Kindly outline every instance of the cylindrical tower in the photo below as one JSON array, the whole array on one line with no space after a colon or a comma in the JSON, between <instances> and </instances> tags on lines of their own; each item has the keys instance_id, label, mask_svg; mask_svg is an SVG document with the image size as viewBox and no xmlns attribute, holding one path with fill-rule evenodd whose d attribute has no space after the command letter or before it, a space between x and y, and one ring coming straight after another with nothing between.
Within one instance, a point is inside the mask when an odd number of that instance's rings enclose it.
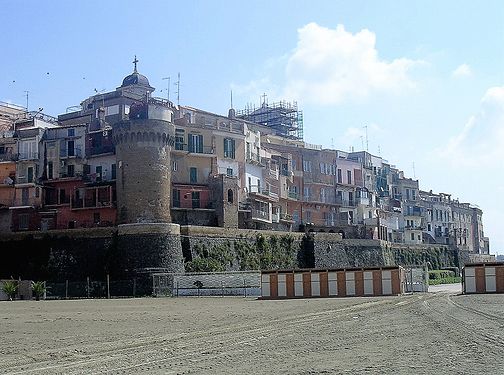
<instances>
[{"instance_id":1,"label":"cylindrical tower","mask_svg":"<svg viewBox=\"0 0 504 375\"><path fill-rule=\"evenodd\" d=\"M170 209L171 175L171 166L170 151L174 141L174 125L164 120L142 118L144 119L132 119L118 123L113 126L113 139L116 149L116 156L118 169L116 180L118 224L140 223L171 223Z\"/></svg>"}]
</instances>

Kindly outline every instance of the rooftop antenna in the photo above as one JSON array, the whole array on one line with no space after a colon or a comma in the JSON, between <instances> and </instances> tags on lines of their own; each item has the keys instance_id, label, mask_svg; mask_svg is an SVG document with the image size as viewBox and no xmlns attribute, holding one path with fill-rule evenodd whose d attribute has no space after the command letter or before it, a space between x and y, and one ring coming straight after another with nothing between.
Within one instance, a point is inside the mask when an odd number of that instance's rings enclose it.
<instances>
[{"instance_id":1,"label":"rooftop antenna","mask_svg":"<svg viewBox=\"0 0 504 375\"><path fill-rule=\"evenodd\" d=\"M230 108L233 109L233 93L231 89L230 96Z\"/></svg>"},{"instance_id":2,"label":"rooftop antenna","mask_svg":"<svg viewBox=\"0 0 504 375\"><path fill-rule=\"evenodd\" d=\"M178 79L176 83L175 84L177 87L177 105L181 104L180 103L180 71L178 74Z\"/></svg>"},{"instance_id":3,"label":"rooftop antenna","mask_svg":"<svg viewBox=\"0 0 504 375\"><path fill-rule=\"evenodd\" d=\"M29 103L29 91L25 90L24 93L25 93L26 101L26 110L28 113Z\"/></svg>"},{"instance_id":4,"label":"rooftop antenna","mask_svg":"<svg viewBox=\"0 0 504 375\"><path fill-rule=\"evenodd\" d=\"M364 150L364 142L362 134L360 137L361 141L362 150Z\"/></svg>"},{"instance_id":5,"label":"rooftop antenna","mask_svg":"<svg viewBox=\"0 0 504 375\"><path fill-rule=\"evenodd\" d=\"M169 102L170 98L170 87L171 77L165 77L161 79L164 80L168 80L167 91L167 99Z\"/></svg>"},{"instance_id":6,"label":"rooftop antenna","mask_svg":"<svg viewBox=\"0 0 504 375\"><path fill-rule=\"evenodd\" d=\"M415 164L413 161L412 165L414 178L415 180L416 178Z\"/></svg>"},{"instance_id":7,"label":"rooftop antenna","mask_svg":"<svg viewBox=\"0 0 504 375\"><path fill-rule=\"evenodd\" d=\"M366 126L368 125L364 126L365 130L366 142L366 151L369 152L368 134L368 126Z\"/></svg>"}]
</instances>

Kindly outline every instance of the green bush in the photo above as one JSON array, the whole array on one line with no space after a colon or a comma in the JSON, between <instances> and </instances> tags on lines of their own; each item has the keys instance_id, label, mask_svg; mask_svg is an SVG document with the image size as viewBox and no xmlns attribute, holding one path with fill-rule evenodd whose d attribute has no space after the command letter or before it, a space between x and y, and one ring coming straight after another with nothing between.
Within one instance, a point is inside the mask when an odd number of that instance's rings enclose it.
<instances>
[{"instance_id":1,"label":"green bush","mask_svg":"<svg viewBox=\"0 0 504 375\"><path fill-rule=\"evenodd\" d=\"M429 285L449 284L460 283L461 281L461 277L445 277L447 278L429 279Z\"/></svg>"},{"instance_id":2,"label":"green bush","mask_svg":"<svg viewBox=\"0 0 504 375\"><path fill-rule=\"evenodd\" d=\"M18 289L18 282L15 280L8 280L4 282L2 289L4 293L8 296L11 301L14 299L17 293Z\"/></svg>"},{"instance_id":3,"label":"green bush","mask_svg":"<svg viewBox=\"0 0 504 375\"><path fill-rule=\"evenodd\" d=\"M452 278L456 276L454 271L450 270L431 270L433 271L429 271L429 280L435 280L448 278Z\"/></svg>"},{"instance_id":4,"label":"green bush","mask_svg":"<svg viewBox=\"0 0 504 375\"><path fill-rule=\"evenodd\" d=\"M46 289L45 282L41 281L37 281L39 282L32 282L32 289L33 293L35 296L37 301L39 301L41 296L43 296L46 291Z\"/></svg>"}]
</instances>

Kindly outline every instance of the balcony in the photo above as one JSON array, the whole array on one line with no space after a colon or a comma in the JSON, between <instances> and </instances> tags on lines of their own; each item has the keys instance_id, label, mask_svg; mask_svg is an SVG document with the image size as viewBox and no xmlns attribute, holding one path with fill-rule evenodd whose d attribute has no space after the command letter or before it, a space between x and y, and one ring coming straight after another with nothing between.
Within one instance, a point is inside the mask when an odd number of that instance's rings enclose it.
<instances>
[{"instance_id":1,"label":"balcony","mask_svg":"<svg viewBox=\"0 0 504 375\"><path fill-rule=\"evenodd\" d=\"M17 153L0 153L0 162L13 161L17 161L19 156L18 155Z\"/></svg>"},{"instance_id":2,"label":"balcony","mask_svg":"<svg viewBox=\"0 0 504 375\"><path fill-rule=\"evenodd\" d=\"M269 212L265 211L258 210L256 209L252 209L251 212L252 219L256 219L271 222Z\"/></svg>"},{"instance_id":3,"label":"balcony","mask_svg":"<svg viewBox=\"0 0 504 375\"><path fill-rule=\"evenodd\" d=\"M36 152L26 152L22 153L19 153L18 156L19 156L18 159L21 160L36 160L39 158L39 154Z\"/></svg>"},{"instance_id":4,"label":"balcony","mask_svg":"<svg viewBox=\"0 0 504 375\"><path fill-rule=\"evenodd\" d=\"M340 197L336 197L335 203L342 206L343 207L355 207L356 205L356 201L354 200L345 199Z\"/></svg>"},{"instance_id":5,"label":"balcony","mask_svg":"<svg viewBox=\"0 0 504 375\"><path fill-rule=\"evenodd\" d=\"M173 151L184 151L193 154L214 154L213 148L210 146L199 146L195 145L191 147L188 146L188 144L176 143L174 148Z\"/></svg>"},{"instance_id":6,"label":"balcony","mask_svg":"<svg viewBox=\"0 0 504 375\"><path fill-rule=\"evenodd\" d=\"M257 195L264 197L267 197L274 201L278 201L279 197L278 192L278 188L277 188L273 186L269 186L269 188L264 188L260 186L251 186L250 189L250 194Z\"/></svg>"},{"instance_id":7,"label":"balcony","mask_svg":"<svg viewBox=\"0 0 504 375\"><path fill-rule=\"evenodd\" d=\"M299 193L295 192L293 192L289 191L288 196L289 199L299 200Z\"/></svg>"},{"instance_id":8,"label":"balcony","mask_svg":"<svg viewBox=\"0 0 504 375\"><path fill-rule=\"evenodd\" d=\"M259 154L255 153L248 153L246 156L246 161L249 163L257 164L259 165L263 165Z\"/></svg>"},{"instance_id":9,"label":"balcony","mask_svg":"<svg viewBox=\"0 0 504 375\"><path fill-rule=\"evenodd\" d=\"M60 149L60 155L59 153L60 158L82 158L83 153L82 152L81 148L74 148L72 149Z\"/></svg>"}]
</instances>

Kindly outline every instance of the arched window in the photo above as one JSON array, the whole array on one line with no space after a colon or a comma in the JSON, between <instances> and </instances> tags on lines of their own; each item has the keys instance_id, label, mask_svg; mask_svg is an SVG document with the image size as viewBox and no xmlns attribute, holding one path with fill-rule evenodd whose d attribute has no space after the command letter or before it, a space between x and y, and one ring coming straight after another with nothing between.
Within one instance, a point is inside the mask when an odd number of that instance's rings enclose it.
<instances>
[{"instance_id":1,"label":"arched window","mask_svg":"<svg viewBox=\"0 0 504 375\"><path fill-rule=\"evenodd\" d=\"M228 189L227 196L228 203L233 203L234 199L233 197L233 193L232 189Z\"/></svg>"}]
</instances>

